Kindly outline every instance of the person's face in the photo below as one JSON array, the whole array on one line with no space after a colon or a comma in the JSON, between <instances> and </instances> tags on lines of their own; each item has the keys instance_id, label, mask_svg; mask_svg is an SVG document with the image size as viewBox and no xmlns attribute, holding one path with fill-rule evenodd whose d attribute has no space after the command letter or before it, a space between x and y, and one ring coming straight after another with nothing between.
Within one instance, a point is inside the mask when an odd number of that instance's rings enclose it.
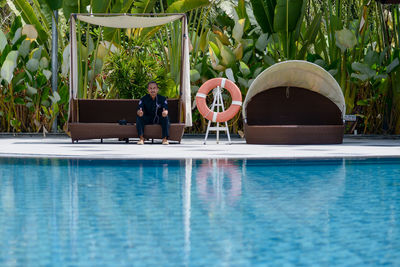
<instances>
[{"instance_id":1,"label":"person's face","mask_svg":"<svg viewBox=\"0 0 400 267\"><path fill-rule=\"evenodd\" d=\"M148 91L151 97L154 98L155 98L157 94L159 89L158 88L157 84L153 83L152 83L148 85Z\"/></svg>"}]
</instances>

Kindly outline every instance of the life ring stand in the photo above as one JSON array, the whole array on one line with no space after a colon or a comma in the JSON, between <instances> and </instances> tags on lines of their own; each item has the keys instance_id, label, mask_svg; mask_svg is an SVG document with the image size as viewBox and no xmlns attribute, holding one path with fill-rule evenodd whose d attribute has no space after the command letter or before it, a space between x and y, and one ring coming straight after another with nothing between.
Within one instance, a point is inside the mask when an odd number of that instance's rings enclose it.
<instances>
[{"instance_id":1,"label":"life ring stand","mask_svg":"<svg viewBox=\"0 0 400 267\"><path fill-rule=\"evenodd\" d=\"M202 116L210 121L215 122L226 122L233 118L239 111L241 107L242 103L242 95L240 89L231 81L227 79L223 78L213 78L204 83L199 89L196 95L196 104L199 111ZM222 112L215 112L209 109L206 102L206 99L209 92L218 86L224 88L228 90L232 98L232 103L228 109Z\"/></svg>"},{"instance_id":2,"label":"life ring stand","mask_svg":"<svg viewBox=\"0 0 400 267\"><path fill-rule=\"evenodd\" d=\"M231 206L241 197L242 191L242 178L237 166L225 160L219 159L214 159L214 160L202 163L198 168L196 176L196 186L199 197L201 199L206 203L211 204L215 203L217 200L221 200L223 195ZM218 190L217 185L218 183L222 187L222 191ZM218 194L222 194L220 197ZM217 177L218 181L215 180ZM222 171L222 175L220 175Z\"/></svg>"}]
</instances>

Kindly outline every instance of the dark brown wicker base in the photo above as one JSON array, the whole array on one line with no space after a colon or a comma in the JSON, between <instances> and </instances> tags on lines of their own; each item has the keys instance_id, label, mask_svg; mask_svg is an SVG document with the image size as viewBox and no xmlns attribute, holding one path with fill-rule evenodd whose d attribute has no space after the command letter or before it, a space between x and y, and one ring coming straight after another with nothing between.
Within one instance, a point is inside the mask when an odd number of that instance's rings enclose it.
<instances>
[{"instance_id":1,"label":"dark brown wicker base","mask_svg":"<svg viewBox=\"0 0 400 267\"><path fill-rule=\"evenodd\" d=\"M68 126L72 142L80 140L115 138L123 139L134 138L138 138L138 135L135 123L136 119L136 112L139 99L124 100L106 100L78 99L71 102L73 107L71 117ZM178 99L168 99L170 126L170 133L169 140L174 141L181 142L184 131L185 124L179 122L179 107L180 103ZM149 139L162 139L161 125L146 125L144 131L144 138ZM120 125L116 123L120 120L126 120L128 125Z\"/></svg>"},{"instance_id":2,"label":"dark brown wicker base","mask_svg":"<svg viewBox=\"0 0 400 267\"><path fill-rule=\"evenodd\" d=\"M122 139L131 138L138 138L138 134L137 132L136 125L120 125L117 123L70 123L70 132L72 141L92 139L120 138ZM174 123L170 125L170 133L169 140L174 141L181 142L182 137L184 132L184 123ZM162 135L160 125L146 125L144 132L145 132L144 137L147 139L161 139Z\"/></svg>"},{"instance_id":3,"label":"dark brown wicker base","mask_svg":"<svg viewBox=\"0 0 400 267\"><path fill-rule=\"evenodd\" d=\"M343 141L344 129L344 125L271 125L273 126L265 125L249 125L245 124L244 126L246 142L249 144L288 144L292 145L299 144L341 144Z\"/></svg>"}]
</instances>

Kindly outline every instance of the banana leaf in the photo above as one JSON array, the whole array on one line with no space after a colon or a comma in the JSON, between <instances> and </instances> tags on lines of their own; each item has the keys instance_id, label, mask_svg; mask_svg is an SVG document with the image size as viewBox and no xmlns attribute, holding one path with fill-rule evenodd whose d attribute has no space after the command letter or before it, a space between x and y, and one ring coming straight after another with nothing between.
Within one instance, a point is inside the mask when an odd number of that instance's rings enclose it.
<instances>
[{"instance_id":1,"label":"banana leaf","mask_svg":"<svg viewBox=\"0 0 400 267\"><path fill-rule=\"evenodd\" d=\"M170 5L169 6L166 11L168 13L185 13L191 10L196 9L202 7L208 6L210 4L209 0L179 0L174 2Z\"/></svg>"},{"instance_id":2,"label":"banana leaf","mask_svg":"<svg viewBox=\"0 0 400 267\"><path fill-rule=\"evenodd\" d=\"M63 0L44 0L48 6L49 6L51 10L57 10L61 8L63 3ZM65 0L67 1L69 0Z\"/></svg>"},{"instance_id":3,"label":"banana leaf","mask_svg":"<svg viewBox=\"0 0 400 267\"><path fill-rule=\"evenodd\" d=\"M274 32L291 32L295 30L302 12L303 0L278 0L275 8L274 19Z\"/></svg>"},{"instance_id":4,"label":"banana leaf","mask_svg":"<svg viewBox=\"0 0 400 267\"><path fill-rule=\"evenodd\" d=\"M2 66L1 69L0 74L1 72L1 78L5 80L8 84L10 84L13 78L13 74L16 66L17 66L17 63L18 51L12 51L8 53L8 54L5 61Z\"/></svg>"},{"instance_id":5,"label":"banana leaf","mask_svg":"<svg viewBox=\"0 0 400 267\"><path fill-rule=\"evenodd\" d=\"M66 0L62 2L63 12L66 18L69 18L71 13L87 13L87 11L86 7L90 4L90 0ZM97 1L103 1L101 0L94 0ZM77 3L80 2L79 4Z\"/></svg>"},{"instance_id":6,"label":"banana leaf","mask_svg":"<svg viewBox=\"0 0 400 267\"><path fill-rule=\"evenodd\" d=\"M244 26L244 31L247 31L250 27L250 22L246 9L245 4L245 0L239 0L238 3L237 7L235 9L237 13L240 20L242 20L243 19L245 23Z\"/></svg>"},{"instance_id":7,"label":"banana leaf","mask_svg":"<svg viewBox=\"0 0 400 267\"><path fill-rule=\"evenodd\" d=\"M156 1L157 0L136 0L133 4L132 13L151 13L155 5Z\"/></svg>"},{"instance_id":8,"label":"banana leaf","mask_svg":"<svg viewBox=\"0 0 400 267\"><path fill-rule=\"evenodd\" d=\"M42 24L37 17L32 7L28 1L26 0L15 0L13 1L16 7L21 13L22 18L23 18L26 23L34 25L37 31L39 36L38 40L40 44L42 44L46 43L49 37L49 36L45 29L44 29Z\"/></svg>"},{"instance_id":9,"label":"banana leaf","mask_svg":"<svg viewBox=\"0 0 400 267\"><path fill-rule=\"evenodd\" d=\"M322 17L322 13L318 13L315 17L311 24L308 28L304 38L305 43L303 45L297 57L297 59L304 59L307 51L310 45L314 43L317 36L319 32L321 25Z\"/></svg>"},{"instance_id":10,"label":"banana leaf","mask_svg":"<svg viewBox=\"0 0 400 267\"><path fill-rule=\"evenodd\" d=\"M274 32L273 24L274 22L274 13L276 5L276 0L252 0L250 1L251 3L253 8L253 12L256 20L259 25L264 33L268 33L270 34Z\"/></svg>"},{"instance_id":11,"label":"banana leaf","mask_svg":"<svg viewBox=\"0 0 400 267\"><path fill-rule=\"evenodd\" d=\"M107 11L110 7L110 5L112 1L110 0L93 0L92 5L92 9L93 13L107 13Z\"/></svg>"}]
</instances>

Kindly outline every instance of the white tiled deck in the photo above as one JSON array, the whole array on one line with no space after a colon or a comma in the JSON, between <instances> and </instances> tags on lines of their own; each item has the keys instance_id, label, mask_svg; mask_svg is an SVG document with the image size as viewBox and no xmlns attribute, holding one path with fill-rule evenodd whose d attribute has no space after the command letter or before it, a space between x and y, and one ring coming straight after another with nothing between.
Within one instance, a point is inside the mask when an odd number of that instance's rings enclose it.
<instances>
[{"instance_id":1,"label":"white tiled deck","mask_svg":"<svg viewBox=\"0 0 400 267\"><path fill-rule=\"evenodd\" d=\"M129 144L112 139L104 140L104 144L97 140L80 141L72 145L70 138L63 136L50 137L8 136L0 136L0 157L37 157L48 158L52 157L69 158L112 159L173 159L196 158L223 158L240 159L244 158L283 159L306 158L356 158L379 157L400 157L400 139L373 138L346 136L343 144L337 145L247 145L243 139L233 139L231 145L226 144L226 139L222 138L221 144L216 144L215 138L210 138L207 145L203 145L203 137L184 137L181 144L172 143L168 146L164 146L159 143L147 143L142 146L136 145L136 140L131 140Z\"/></svg>"}]
</instances>

